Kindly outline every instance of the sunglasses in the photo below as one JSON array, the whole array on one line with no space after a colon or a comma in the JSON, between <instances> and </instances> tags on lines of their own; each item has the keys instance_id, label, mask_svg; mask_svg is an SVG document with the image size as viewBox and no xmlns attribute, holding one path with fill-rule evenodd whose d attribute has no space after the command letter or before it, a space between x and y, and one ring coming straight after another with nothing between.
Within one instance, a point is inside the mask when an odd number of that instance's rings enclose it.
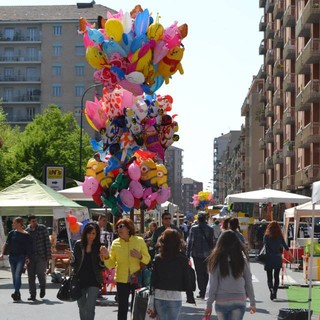
<instances>
[{"instance_id":1,"label":"sunglasses","mask_svg":"<svg viewBox=\"0 0 320 320\"><path fill-rule=\"evenodd\" d=\"M116 227L117 231L119 229L121 229L127 226L124 224L120 224Z\"/></svg>"}]
</instances>

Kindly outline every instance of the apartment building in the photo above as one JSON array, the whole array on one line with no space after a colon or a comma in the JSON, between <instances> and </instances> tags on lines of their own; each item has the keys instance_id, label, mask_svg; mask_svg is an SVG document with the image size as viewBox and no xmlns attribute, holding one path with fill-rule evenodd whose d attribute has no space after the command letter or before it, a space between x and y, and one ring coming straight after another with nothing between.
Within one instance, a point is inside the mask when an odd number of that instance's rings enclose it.
<instances>
[{"instance_id":1,"label":"apartment building","mask_svg":"<svg viewBox=\"0 0 320 320\"><path fill-rule=\"evenodd\" d=\"M265 81L264 92L266 98L265 109L266 122L263 126L264 130L263 138L266 145L264 152L265 171L264 176L265 181L264 186L270 188L298 192L303 194L310 195L310 187L312 183L320 178L319 166L320 158L320 137L319 133L320 123L319 104L320 100L319 75L320 49L319 29L320 15L320 0L259 0L259 5L263 10L263 15L259 25L259 30L263 32L263 38L259 52L264 56L264 68L266 77Z\"/></svg>"},{"instance_id":2,"label":"apartment building","mask_svg":"<svg viewBox=\"0 0 320 320\"><path fill-rule=\"evenodd\" d=\"M87 88L94 84L93 75L94 70L87 62L85 56L85 50L82 39L82 35L78 34L79 24L79 18L84 17L91 23L96 22L99 15L105 15L107 11L116 12L108 7L92 3L73 5L57 6L53 5L43 6L0 6L0 96L4 110L7 114L7 121L13 125L19 125L23 129L39 113L50 104L57 104L63 112L71 111L80 122L81 98ZM93 100L94 90L90 90L85 97ZM90 126L84 121L84 128L91 134Z\"/></svg>"},{"instance_id":3,"label":"apartment building","mask_svg":"<svg viewBox=\"0 0 320 320\"><path fill-rule=\"evenodd\" d=\"M182 199L183 199L182 203L181 212L186 215L193 214L193 215L197 213L197 210L192 203L194 195L200 193L198 192L203 191L203 183L201 182L196 181L190 178L183 178L182 181Z\"/></svg>"}]
</instances>

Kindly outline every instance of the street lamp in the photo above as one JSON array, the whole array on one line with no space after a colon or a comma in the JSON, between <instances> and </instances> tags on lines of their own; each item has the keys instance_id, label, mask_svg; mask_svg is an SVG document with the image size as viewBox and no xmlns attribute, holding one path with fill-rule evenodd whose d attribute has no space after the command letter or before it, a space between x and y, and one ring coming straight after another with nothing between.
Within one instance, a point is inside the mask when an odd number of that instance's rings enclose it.
<instances>
[{"instance_id":1,"label":"street lamp","mask_svg":"<svg viewBox=\"0 0 320 320\"><path fill-rule=\"evenodd\" d=\"M85 96L87 92L93 88L98 87L104 85L101 83L97 83L88 87L83 93L81 98L81 102L80 121L80 147L79 166L79 180L82 181L82 149L83 141L82 143L83 137L83 133L82 135L83 127L83 118L84 100Z\"/></svg>"}]
</instances>

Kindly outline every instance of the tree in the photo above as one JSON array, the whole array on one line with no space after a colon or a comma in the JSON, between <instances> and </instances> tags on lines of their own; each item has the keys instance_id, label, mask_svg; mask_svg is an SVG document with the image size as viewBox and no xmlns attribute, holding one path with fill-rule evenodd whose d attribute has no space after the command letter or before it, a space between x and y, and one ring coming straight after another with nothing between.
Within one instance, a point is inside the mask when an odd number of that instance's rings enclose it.
<instances>
[{"instance_id":1,"label":"tree","mask_svg":"<svg viewBox=\"0 0 320 320\"><path fill-rule=\"evenodd\" d=\"M6 121L6 115L2 107L0 105L0 190L6 187L15 182L17 178L16 173L16 157L13 151L13 148L19 138L20 132L19 127L12 128Z\"/></svg>"},{"instance_id":2,"label":"tree","mask_svg":"<svg viewBox=\"0 0 320 320\"><path fill-rule=\"evenodd\" d=\"M49 105L44 111L42 115L38 114L35 118L33 122L27 125L18 142L15 147L16 156L19 163L19 172L22 177L28 174L32 174L36 179L43 180L43 169L45 165L65 165L66 175L70 178L79 179L80 143L80 129L74 117L71 112L67 113L62 113L60 109L55 105ZM82 171L84 176L87 160L92 157L92 149L90 143L90 138L88 134L83 133L83 143L82 158L84 159L82 165Z\"/></svg>"}]
</instances>

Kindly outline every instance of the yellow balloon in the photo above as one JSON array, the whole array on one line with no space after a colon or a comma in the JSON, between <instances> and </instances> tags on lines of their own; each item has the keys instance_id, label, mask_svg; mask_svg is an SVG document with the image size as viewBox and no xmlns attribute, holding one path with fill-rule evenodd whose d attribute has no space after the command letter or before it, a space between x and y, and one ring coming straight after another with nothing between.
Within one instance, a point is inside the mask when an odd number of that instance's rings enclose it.
<instances>
[{"instance_id":1,"label":"yellow balloon","mask_svg":"<svg viewBox=\"0 0 320 320\"><path fill-rule=\"evenodd\" d=\"M92 46L88 46L86 50L86 59L91 66L96 69L100 69L108 65L108 61L105 53L101 50L100 50L96 47Z\"/></svg>"},{"instance_id":2,"label":"yellow balloon","mask_svg":"<svg viewBox=\"0 0 320 320\"><path fill-rule=\"evenodd\" d=\"M162 25L159 22L159 16L157 13L157 17L155 21L155 22L150 25L147 30L147 35L149 39L153 39L157 41L161 39L162 39L163 33L164 33L164 29Z\"/></svg>"},{"instance_id":3,"label":"yellow balloon","mask_svg":"<svg viewBox=\"0 0 320 320\"><path fill-rule=\"evenodd\" d=\"M108 36L110 40L112 40L116 42L120 42L122 39L122 37L124 30L122 23L118 20L113 18L109 19L108 19L105 24L105 31Z\"/></svg>"}]
</instances>

